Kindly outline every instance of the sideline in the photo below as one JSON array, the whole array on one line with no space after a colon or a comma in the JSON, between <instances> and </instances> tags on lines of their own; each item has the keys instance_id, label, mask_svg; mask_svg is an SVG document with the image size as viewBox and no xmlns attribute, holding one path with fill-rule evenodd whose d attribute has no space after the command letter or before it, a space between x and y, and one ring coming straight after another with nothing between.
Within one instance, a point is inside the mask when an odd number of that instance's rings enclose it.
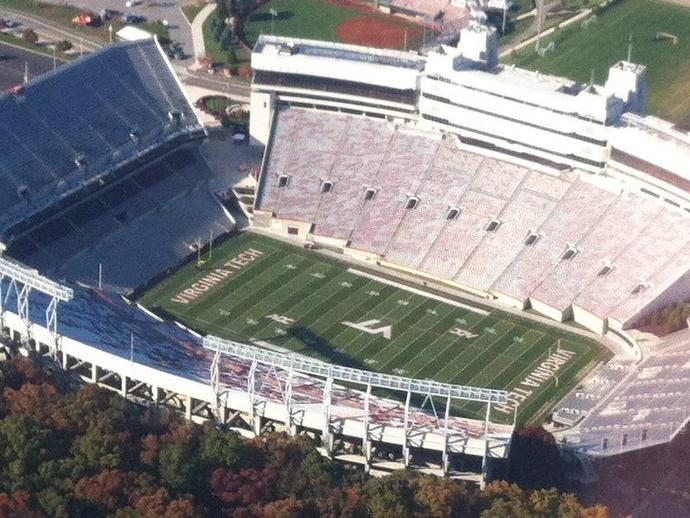
<instances>
[{"instance_id":1,"label":"sideline","mask_svg":"<svg viewBox=\"0 0 690 518\"><path fill-rule=\"evenodd\" d=\"M400 283L353 268L348 268L347 272L385 284L419 295L451 305L456 307L460 307L487 317L490 313L490 312L450 299L431 293Z\"/></svg>"}]
</instances>

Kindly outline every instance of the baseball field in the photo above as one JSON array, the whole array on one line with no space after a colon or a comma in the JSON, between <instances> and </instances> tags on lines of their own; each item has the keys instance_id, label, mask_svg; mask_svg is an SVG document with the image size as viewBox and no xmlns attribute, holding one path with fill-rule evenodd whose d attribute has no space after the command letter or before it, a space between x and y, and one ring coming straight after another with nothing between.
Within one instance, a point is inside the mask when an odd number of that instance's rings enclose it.
<instances>
[{"instance_id":1,"label":"baseball field","mask_svg":"<svg viewBox=\"0 0 690 518\"><path fill-rule=\"evenodd\" d=\"M402 19L381 13L364 3L347 2L342 0L270 0L250 15L245 24L245 35L248 41L253 44L261 33L348 43L385 48L408 49L415 49L422 43L423 33L421 26Z\"/></svg>"}]
</instances>

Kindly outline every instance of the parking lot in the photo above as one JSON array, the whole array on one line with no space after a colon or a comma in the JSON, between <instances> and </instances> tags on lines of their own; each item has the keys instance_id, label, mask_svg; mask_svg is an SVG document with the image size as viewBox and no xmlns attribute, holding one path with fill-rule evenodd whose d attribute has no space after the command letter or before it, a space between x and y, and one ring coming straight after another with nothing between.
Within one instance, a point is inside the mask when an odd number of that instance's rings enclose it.
<instances>
[{"instance_id":1,"label":"parking lot","mask_svg":"<svg viewBox=\"0 0 690 518\"><path fill-rule=\"evenodd\" d=\"M128 7L125 0L71 0L70 4L98 13L106 9L125 15L135 15L144 17L148 21L167 21L171 39L180 43L184 52L189 57L180 63L192 62L194 53L191 31L191 27L180 7L191 0L145 0L132 2L132 6ZM65 0L44 0L48 3L63 4Z\"/></svg>"},{"instance_id":2,"label":"parking lot","mask_svg":"<svg viewBox=\"0 0 690 518\"><path fill-rule=\"evenodd\" d=\"M25 63L28 70L29 80L53 68L52 57L44 56L8 45L0 43L0 90L3 91L23 82L25 67ZM63 62L59 61L56 63L59 65Z\"/></svg>"}]
</instances>

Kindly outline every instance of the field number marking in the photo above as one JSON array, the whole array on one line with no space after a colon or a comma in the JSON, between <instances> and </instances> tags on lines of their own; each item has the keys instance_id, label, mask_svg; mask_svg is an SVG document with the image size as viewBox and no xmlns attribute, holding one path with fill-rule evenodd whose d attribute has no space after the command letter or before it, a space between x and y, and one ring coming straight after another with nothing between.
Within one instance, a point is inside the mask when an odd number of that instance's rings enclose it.
<instances>
[{"instance_id":1,"label":"field number marking","mask_svg":"<svg viewBox=\"0 0 690 518\"><path fill-rule=\"evenodd\" d=\"M376 325L380 323L380 320L373 319L358 323L348 321L340 322L344 325L369 334L374 335L382 335L384 339L390 340L392 335L392 325L377 327L376 328L370 327Z\"/></svg>"},{"instance_id":2,"label":"field number marking","mask_svg":"<svg viewBox=\"0 0 690 518\"><path fill-rule=\"evenodd\" d=\"M289 317L283 315L275 314L271 314L264 317L278 323L286 325L290 325L293 324L295 320Z\"/></svg>"},{"instance_id":3,"label":"field number marking","mask_svg":"<svg viewBox=\"0 0 690 518\"><path fill-rule=\"evenodd\" d=\"M459 327L454 327L456 328L453 328L448 332L459 337L468 339L477 338L479 335L471 333L470 331L463 329Z\"/></svg>"}]
</instances>

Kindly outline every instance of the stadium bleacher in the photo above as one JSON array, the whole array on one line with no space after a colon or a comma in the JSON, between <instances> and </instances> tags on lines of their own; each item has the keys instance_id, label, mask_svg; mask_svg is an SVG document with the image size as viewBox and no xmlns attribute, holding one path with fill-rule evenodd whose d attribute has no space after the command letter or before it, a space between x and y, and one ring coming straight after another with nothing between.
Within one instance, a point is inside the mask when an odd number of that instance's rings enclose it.
<instances>
[{"instance_id":1,"label":"stadium bleacher","mask_svg":"<svg viewBox=\"0 0 690 518\"><path fill-rule=\"evenodd\" d=\"M8 251L14 257L42 271L58 277L93 285L98 283L99 264L102 268L103 277L111 289L127 292L181 261L192 252L197 242L206 243L212 233L217 237L233 229L233 222L208 187L214 175L196 153L184 150L146 168L121 182L98 192L91 198L69 209L60 218L50 220L18 241L18 248L13 242ZM62 232L49 240L44 237L54 230L56 220L63 223ZM145 188L138 183L143 179L149 185Z\"/></svg>"},{"instance_id":2,"label":"stadium bleacher","mask_svg":"<svg viewBox=\"0 0 690 518\"><path fill-rule=\"evenodd\" d=\"M203 348L201 338L170 321L158 320L113 292L70 285L74 293L73 300L60 304L59 331L61 335L100 350L167 373L209 385L213 352ZM284 404L286 380L291 376L291 392L293 405L322 405L326 381L259 363L255 372L255 397ZM444 419L428 411L413 408L406 417L404 405L399 402L370 395L370 422L388 426L402 426L406 418L410 428L421 434L425 432L441 433L446 427ZM332 419L364 419L365 393L334 384L331 395L332 403L330 414ZM223 356L219 379L222 388L246 393L251 362L240 357ZM485 436L484 421L450 416L447 425L450 436L479 438ZM46 308L50 301L49 296L34 291L29 308L31 322L45 322ZM7 294L6 308L16 307L16 291L9 289L9 281L5 277L0 283L3 294ZM488 433L508 435L512 432L512 426L489 423Z\"/></svg>"},{"instance_id":3,"label":"stadium bleacher","mask_svg":"<svg viewBox=\"0 0 690 518\"><path fill-rule=\"evenodd\" d=\"M0 144L0 154L3 158L0 169L0 233L6 241L30 228L35 223L32 219L92 186L111 177L122 173L127 166L149 154L167 149L165 145L203 138L204 131L175 77L159 44L153 39L143 41L118 43L46 74L29 83L20 92L0 94L0 130L4 134Z\"/></svg>"},{"instance_id":4,"label":"stadium bleacher","mask_svg":"<svg viewBox=\"0 0 690 518\"><path fill-rule=\"evenodd\" d=\"M628 187L619 180L573 171L547 173L481 154L460 145L454 137L427 134L354 115L327 113L298 108L278 109L255 208L257 224L270 225L264 213L281 220L311 224L313 238L336 238L347 248L364 251L387 263L424 272L445 281L501 298L518 307L532 307L562 321L580 310L594 317L584 325L604 332L606 319L611 316L623 328L651 309L663 294L665 302L690 277L690 266L685 259L690 245L690 219L687 214ZM324 181L333 182L327 193L321 188ZM324 138L309 138L316 133Z\"/></svg>"},{"instance_id":5,"label":"stadium bleacher","mask_svg":"<svg viewBox=\"0 0 690 518\"><path fill-rule=\"evenodd\" d=\"M690 415L687 394L690 389L690 330L685 329L661 340L651 355L638 365L626 364L614 361L602 366L589 376L577 390L560 403L554 414L556 421L567 424L580 421L577 428L563 433L562 440L578 445L593 454L619 453L669 441L683 426Z\"/></svg>"}]
</instances>

